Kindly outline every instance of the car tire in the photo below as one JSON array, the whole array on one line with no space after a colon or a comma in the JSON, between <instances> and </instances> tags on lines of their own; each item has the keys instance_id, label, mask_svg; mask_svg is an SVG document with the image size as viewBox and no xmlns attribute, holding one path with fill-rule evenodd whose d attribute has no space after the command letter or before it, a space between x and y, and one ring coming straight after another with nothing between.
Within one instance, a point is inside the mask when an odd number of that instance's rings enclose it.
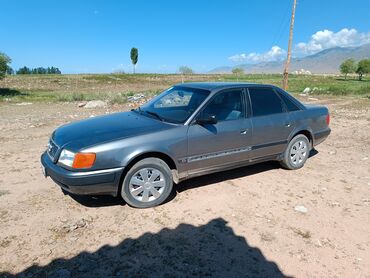
<instances>
[{"instance_id":1,"label":"car tire","mask_svg":"<svg viewBox=\"0 0 370 278\"><path fill-rule=\"evenodd\" d=\"M280 162L281 166L286 169L293 170L295 170L303 167L307 159L308 159L311 148L310 142L306 136L302 134L298 134L300 135L295 136L289 143L284 153L283 154L283 158Z\"/></svg>"},{"instance_id":2,"label":"car tire","mask_svg":"<svg viewBox=\"0 0 370 278\"><path fill-rule=\"evenodd\" d=\"M141 160L132 166L125 176L121 189L121 196L130 206L138 208L147 208L156 206L161 204L170 196L173 186L173 179L171 170L167 164L163 160L156 158L146 158Z\"/></svg>"}]
</instances>

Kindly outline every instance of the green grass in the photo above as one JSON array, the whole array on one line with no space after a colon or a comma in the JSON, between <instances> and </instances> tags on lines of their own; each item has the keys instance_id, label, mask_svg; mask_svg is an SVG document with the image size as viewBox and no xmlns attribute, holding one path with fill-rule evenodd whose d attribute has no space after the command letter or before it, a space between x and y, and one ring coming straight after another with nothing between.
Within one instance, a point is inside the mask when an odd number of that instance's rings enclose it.
<instances>
[{"instance_id":1,"label":"green grass","mask_svg":"<svg viewBox=\"0 0 370 278\"><path fill-rule=\"evenodd\" d=\"M74 102L94 100L103 100L113 104L114 103L122 104L127 102L128 97L140 93L145 94L149 98L157 94L164 89L182 81L182 76L175 74L86 74L82 75L18 75L7 77L0 82L0 101L17 102L25 101L42 102ZM339 76L305 75L289 75L289 87L288 91L294 94L300 93L307 87L315 89L312 95L343 96L354 96L370 98L370 78L366 76L362 82L355 79L345 80ZM282 80L282 76L278 74L249 74L245 75L219 74L212 75L200 74L189 75L184 77L184 82L201 81L219 81L261 83L281 86Z\"/></svg>"},{"instance_id":2,"label":"green grass","mask_svg":"<svg viewBox=\"0 0 370 278\"><path fill-rule=\"evenodd\" d=\"M289 87L288 91L294 93L301 93L304 89L308 87L312 89L317 88L312 94L315 95L331 95L336 96L343 95L347 95L370 96L370 79L365 79L361 81L353 79L345 80L337 76L300 75L289 75ZM257 74L253 75L245 75L237 77L232 75L221 78L222 81L235 81L257 83L266 83L275 85L281 87L282 79L280 75L272 74Z\"/></svg>"},{"instance_id":3,"label":"green grass","mask_svg":"<svg viewBox=\"0 0 370 278\"><path fill-rule=\"evenodd\" d=\"M26 91L10 90L10 94L8 89L0 89L0 101L15 102L29 101L38 102L77 102L95 100L103 100L108 102L112 104L123 104L127 102L127 97L135 95L135 92L115 92L110 93L86 92L69 92L37 91ZM148 97L153 96L158 92L146 92Z\"/></svg>"}]
</instances>

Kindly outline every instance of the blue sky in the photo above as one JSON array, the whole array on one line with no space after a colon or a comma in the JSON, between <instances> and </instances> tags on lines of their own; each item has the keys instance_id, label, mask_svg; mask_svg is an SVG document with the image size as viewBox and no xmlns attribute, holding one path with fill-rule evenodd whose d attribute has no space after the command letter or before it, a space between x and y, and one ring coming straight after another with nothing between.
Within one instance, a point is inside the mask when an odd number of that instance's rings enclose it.
<instances>
[{"instance_id":1,"label":"blue sky","mask_svg":"<svg viewBox=\"0 0 370 278\"><path fill-rule=\"evenodd\" d=\"M65 73L85 73L112 72L118 70L131 71L129 52L132 46L139 48L139 62L137 68L139 72L176 72L180 65L186 65L198 72L205 72L218 66L279 60L285 57L292 0L156 0L114 1L92 0L28 1L15 0L9 1L1 0L0 16L3 25L0 29L0 51L8 54L13 60L12 67L16 69L24 65L31 67L44 66L57 66ZM370 0L298 0L293 48L293 56L304 56L333 46L352 46L370 42Z\"/></svg>"}]
</instances>

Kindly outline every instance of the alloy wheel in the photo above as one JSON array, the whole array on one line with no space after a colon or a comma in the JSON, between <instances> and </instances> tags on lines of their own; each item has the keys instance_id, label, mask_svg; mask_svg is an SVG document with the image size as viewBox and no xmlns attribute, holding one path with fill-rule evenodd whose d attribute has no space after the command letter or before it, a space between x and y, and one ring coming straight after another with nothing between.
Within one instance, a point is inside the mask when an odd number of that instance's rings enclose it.
<instances>
[{"instance_id":1,"label":"alloy wheel","mask_svg":"<svg viewBox=\"0 0 370 278\"><path fill-rule=\"evenodd\" d=\"M133 198L141 202L149 202L153 201L157 199L161 196L164 191L166 184L165 176L162 172L156 169L152 168L142 168L136 172L131 178L129 184L129 191Z\"/></svg>"},{"instance_id":2,"label":"alloy wheel","mask_svg":"<svg viewBox=\"0 0 370 278\"><path fill-rule=\"evenodd\" d=\"M302 140L300 140L293 144L292 148L291 146L290 155L290 159L292 164L296 166L299 166L304 163L308 153L308 147L306 142Z\"/></svg>"}]
</instances>

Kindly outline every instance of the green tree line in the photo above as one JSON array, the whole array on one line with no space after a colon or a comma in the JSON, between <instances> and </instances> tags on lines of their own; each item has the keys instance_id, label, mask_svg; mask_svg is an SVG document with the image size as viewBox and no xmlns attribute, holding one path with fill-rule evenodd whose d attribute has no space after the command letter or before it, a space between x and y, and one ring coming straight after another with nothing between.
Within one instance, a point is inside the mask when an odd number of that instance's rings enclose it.
<instances>
[{"instance_id":1,"label":"green tree line","mask_svg":"<svg viewBox=\"0 0 370 278\"><path fill-rule=\"evenodd\" d=\"M4 78L6 76L4 75L21 74L61 74L60 68L54 67L55 66L44 68L45 67L29 68L25 66L15 71L10 67L11 59L4 53L0 53L0 80Z\"/></svg>"},{"instance_id":2,"label":"green tree line","mask_svg":"<svg viewBox=\"0 0 370 278\"><path fill-rule=\"evenodd\" d=\"M56 67L46 67L48 68L41 67L33 68L29 68L26 66L24 66L16 71L16 74L61 74L61 71Z\"/></svg>"}]
</instances>

